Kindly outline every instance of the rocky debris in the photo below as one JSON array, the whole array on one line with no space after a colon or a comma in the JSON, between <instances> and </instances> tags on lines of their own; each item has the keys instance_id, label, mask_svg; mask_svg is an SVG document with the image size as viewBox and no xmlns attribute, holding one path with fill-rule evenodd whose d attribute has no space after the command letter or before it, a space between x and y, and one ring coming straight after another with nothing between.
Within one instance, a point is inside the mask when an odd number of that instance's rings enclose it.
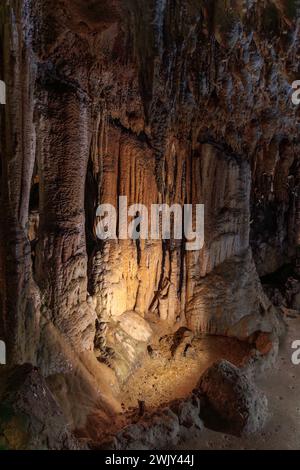
<instances>
[{"instance_id":1,"label":"rocky debris","mask_svg":"<svg viewBox=\"0 0 300 470\"><path fill-rule=\"evenodd\" d=\"M191 345L194 338L194 334L189 328L185 327L180 327L175 333L162 336L159 340L159 350L162 355L166 358L174 358L182 356L185 356L188 350Z\"/></svg>"},{"instance_id":2,"label":"rocky debris","mask_svg":"<svg viewBox=\"0 0 300 470\"><path fill-rule=\"evenodd\" d=\"M202 429L202 423L200 417L200 401L198 397L193 395L192 397L186 400L179 402L178 408L176 414L178 414L179 421L180 425L189 428L193 427L197 427L198 429Z\"/></svg>"},{"instance_id":3,"label":"rocky debris","mask_svg":"<svg viewBox=\"0 0 300 470\"><path fill-rule=\"evenodd\" d=\"M260 431L265 424L268 414L268 404L266 396L259 390L248 376L243 371L227 361L223 360L217 362L204 373L201 378L197 389L200 394L205 400L203 420L208 426L234 434L241 435L254 433Z\"/></svg>"},{"instance_id":4,"label":"rocky debris","mask_svg":"<svg viewBox=\"0 0 300 470\"><path fill-rule=\"evenodd\" d=\"M147 351L150 358L154 359L159 357L160 353L158 348L156 348L152 345L148 345L147 347Z\"/></svg>"},{"instance_id":5,"label":"rocky debris","mask_svg":"<svg viewBox=\"0 0 300 470\"><path fill-rule=\"evenodd\" d=\"M95 345L95 350L97 357L100 362L104 362L114 370L121 383L125 381L131 372L139 365L141 360L149 351L149 345L147 344L153 333L150 325L139 313L132 311L128 311L121 315L106 323L102 322L98 323Z\"/></svg>"},{"instance_id":6,"label":"rocky debris","mask_svg":"<svg viewBox=\"0 0 300 470\"><path fill-rule=\"evenodd\" d=\"M279 288L275 286L271 285L263 285L264 290L269 299L271 300L274 305L280 307L286 304L286 300L284 296L281 292Z\"/></svg>"},{"instance_id":7,"label":"rocky debris","mask_svg":"<svg viewBox=\"0 0 300 470\"><path fill-rule=\"evenodd\" d=\"M255 348L262 356L266 356L267 355L271 352L274 345L274 343L272 340L271 333L259 332L254 333L250 339L249 337L249 341L252 342L255 347Z\"/></svg>"},{"instance_id":8,"label":"rocky debris","mask_svg":"<svg viewBox=\"0 0 300 470\"><path fill-rule=\"evenodd\" d=\"M297 319L295 318L299 317L299 311L297 310L289 309L285 307L281 307L281 310L284 316L285 320L290 319Z\"/></svg>"},{"instance_id":9,"label":"rocky debris","mask_svg":"<svg viewBox=\"0 0 300 470\"><path fill-rule=\"evenodd\" d=\"M278 321L274 310L261 300L260 283L251 250L259 252L255 259L262 275L281 264L295 244L294 235L299 231L297 185L299 144L295 138L299 133L298 111L290 99L291 85L298 67L297 21L288 8L278 7L279 1L251 2L241 12L237 2L201 2L197 1L167 2L158 23L154 21L154 12L150 1L131 2L130 15L123 8L126 2L105 0L91 9L86 1L22 0L8 2L1 15L7 24L2 47L8 51L2 73L11 89L5 124L6 141L1 141L0 268L0 327L14 363L38 360L44 374L67 373L65 348L47 347L49 338L44 332L43 317L35 306L30 279L36 279L49 324L57 329L66 343L79 354L95 350L97 357L115 369L122 383L137 365L146 348L147 329L132 329L131 319L118 322L124 312L136 310L144 314L149 310L173 327L185 318L189 328L196 332L245 338L259 330L269 332ZM186 201L205 204L205 247L201 250L187 253L181 240L98 241L95 236L95 201L116 205L119 194L127 195L129 202L144 204L148 208L156 202L183 205ZM28 208L36 167L39 174L39 220L32 220ZM189 352L190 339L186 337L166 344L171 356ZM275 233L271 257L269 248L259 249ZM259 239L259 247L249 244L250 219L253 239ZM296 291L293 295L293 305L299 305ZM100 319L99 332L95 330L96 318ZM30 248L30 238L37 243Z\"/></svg>"},{"instance_id":10,"label":"rocky debris","mask_svg":"<svg viewBox=\"0 0 300 470\"><path fill-rule=\"evenodd\" d=\"M0 417L0 445L2 449L23 450L33 449L62 450L70 450L83 449L84 447L72 434L65 419L62 411L49 389L45 380L38 369L29 364L16 367L12 370L1 374L1 388L4 387L1 394Z\"/></svg>"},{"instance_id":11,"label":"rocky debris","mask_svg":"<svg viewBox=\"0 0 300 470\"><path fill-rule=\"evenodd\" d=\"M108 327L108 322L99 321L97 318L96 323L96 330L94 342L94 351L95 355L99 362L104 363L109 366L111 366L112 359L114 358L115 354L113 349L107 346L107 338L106 338Z\"/></svg>"},{"instance_id":12,"label":"rocky debris","mask_svg":"<svg viewBox=\"0 0 300 470\"><path fill-rule=\"evenodd\" d=\"M141 420L139 416L130 415L130 419L134 423L129 425L116 434L110 441L103 444L103 449L108 447L117 450L166 449L175 446L180 442L185 440L199 432L203 429L203 424L200 418L200 401L197 396L193 395L183 400L179 400L159 409L153 413L146 413Z\"/></svg>"},{"instance_id":13,"label":"rocky debris","mask_svg":"<svg viewBox=\"0 0 300 470\"><path fill-rule=\"evenodd\" d=\"M192 394L190 397L184 400L180 400L176 403L171 405L171 408L175 413L178 417L180 426L180 440L184 441L190 439L192 435L195 436L202 430L204 426L200 416L201 407L200 400L196 395Z\"/></svg>"},{"instance_id":14,"label":"rocky debris","mask_svg":"<svg viewBox=\"0 0 300 470\"><path fill-rule=\"evenodd\" d=\"M277 271L269 275L262 278L263 286L266 293L275 306L283 307L297 311L300 313L300 279L291 265L286 265Z\"/></svg>"},{"instance_id":15,"label":"rocky debris","mask_svg":"<svg viewBox=\"0 0 300 470\"><path fill-rule=\"evenodd\" d=\"M153 332L149 324L145 321L143 317L136 312L132 311L126 312L119 317L118 320L120 327L126 334L134 339L134 340L142 342L148 342Z\"/></svg>"},{"instance_id":16,"label":"rocky debris","mask_svg":"<svg viewBox=\"0 0 300 470\"><path fill-rule=\"evenodd\" d=\"M168 407L151 416L138 423L130 425L116 435L116 449L121 450L157 449L162 449L174 446L179 442L180 428L178 417Z\"/></svg>"},{"instance_id":17,"label":"rocky debris","mask_svg":"<svg viewBox=\"0 0 300 470\"><path fill-rule=\"evenodd\" d=\"M296 170L297 143L288 137L298 135L297 109L290 100L291 83L296 71L296 21L274 2L250 2L242 9L234 1L229 9L226 2L167 2L157 25L150 1L142 0L133 3L129 16L123 2L116 0L114 9L122 14L112 13L111 2L103 0L94 19L83 0L72 2L62 0L56 9L52 0L9 2L3 18L11 26L2 46L12 54L4 73L13 88L7 110L11 121L5 141L1 201L1 219L16 221L8 230L4 223L0 242L3 261L1 284L5 335L13 331L11 349L19 362L29 355L26 346L33 327L26 321L28 300L31 296L28 279L36 278L47 308L51 309L51 320L78 352L93 349L95 313L109 322L129 310L155 311L158 317L174 325L185 311L188 327L198 332L225 334L237 322L258 312L258 278L250 252L249 239L250 219L254 228L261 225L258 213L250 214L251 182L254 206L263 196L274 199L274 217L282 215L275 233L281 234L286 225L286 214L291 212L291 232L297 227L293 209L296 205L289 179ZM126 194L130 202L140 203L149 208L156 202L183 204L187 201L205 203L205 248L187 254L181 241L141 240L139 244L126 240L98 242L95 236L95 200L115 204L120 193ZM33 266L28 241L28 202L37 166L39 175L39 233ZM276 242L287 251L287 235L285 230ZM276 18L276 27L269 28L269 17ZM89 304L88 292L92 292L96 305ZM14 41L21 24L20 41ZM273 228L268 226L265 233L268 238ZM106 350L102 340L97 351ZM262 253L263 264L268 256L268 251ZM264 219L269 214L262 205ZM36 350L29 356L34 363ZM14 168L9 164L13 156L15 160ZM24 81L18 82L25 69ZM211 188L218 188L213 197ZM4 243L10 237L12 244Z\"/></svg>"}]
</instances>

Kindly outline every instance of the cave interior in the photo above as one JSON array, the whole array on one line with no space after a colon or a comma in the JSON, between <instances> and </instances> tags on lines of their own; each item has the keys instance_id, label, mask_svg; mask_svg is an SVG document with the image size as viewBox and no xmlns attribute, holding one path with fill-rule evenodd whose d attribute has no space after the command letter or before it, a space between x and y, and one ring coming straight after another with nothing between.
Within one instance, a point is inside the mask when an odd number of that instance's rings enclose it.
<instances>
[{"instance_id":1,"label":"cave interior","mask_svg":"<svg viewBox=\"0 0 300 470\"><path fill-rule=\"evenodd\" d=\"M0 0L0 77L6 87L6 103L0 107L0 202L0 339L6 342L7 365L0 368L0 447L13 449L48 448L54 449L107 448L125 449L178 447L211 429L240 439L246 434L259 434L267 419L267 395L256 386L262 374L274 375L285 339L296 339L300 326L300 223L299 108L292 103L292 84L299 76L299 24L297 1L269 0L6 0ZM129 204L143 205L150 211L152 204L204 205L204 243L200 250L186 250L186 239L98 239L96 208L103 203L119 208L119 196L126 196ZM120 235L119 220L115 229Z\"/></svg>"}]
</instances>

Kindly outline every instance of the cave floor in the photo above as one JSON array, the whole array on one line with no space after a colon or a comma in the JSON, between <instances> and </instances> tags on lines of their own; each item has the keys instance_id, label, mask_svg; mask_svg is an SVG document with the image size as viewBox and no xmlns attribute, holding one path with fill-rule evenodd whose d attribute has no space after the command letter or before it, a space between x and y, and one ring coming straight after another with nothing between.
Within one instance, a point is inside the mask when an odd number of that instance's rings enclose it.
<instances>
[{"instance_id":1,"label":"cave floor","mask_svg":"<svg viewBox=\"0 0 300 470\"><path fill-rule=\"evenodd\" d=\"M270 415L266 426L262 432L256 435L241 438L206 429L195 439L178 446L179 450L224 449L300 449L300 366L293 365L291 359L293 351L291 347L292 342L300 338L300 315L291 315L286 318L288 325L287 334L280 348L278 359L275 366L259 373L256 380L257 385L265 392L268 398ZM136 409L139 401L143 401L147 411L176 399L185 397L193 390L204 370L217 360L221 358L226 359L239 366L243 365L248 360L252 349L239 341L221 337L203 337L192 342L192 347L184 357L182 354L169 358L163 348L153 357L148 357L143 363L142 367L133 374L121 391L121 399L126 410Z\"/></svg>"},{"instance_id":2,"label":"cave floor","mask_svg":"<svg viewBox=\"0 0 300 470\"><path fill-rule=\"evenodd\" d=\"M192 440L181 445L178 449L200 450L204 449L261 450L300 450L300 365L296 366L292 364L291 357L293 352L291 345L294 341L300 339L300 316L287 318L288 327L288 331L284 341L281 346L278 359L275 368L269 369L256 380L257 385L265 392L268 398L270 415L267 425L261 433L245 438L240 438L206 429L198 436L196 440Z\"/></svg>"},{"instance_id":3,"label":"cave floor","mask_svg":"<svg viewBox=\"0 0 300 470\"><path fill-rule=\"evenodd\" d=\"M119 398L122 402L125 409L130 410L138 407L138 401L143 401L146 410L150 410L155 409L161 405L188 396L196 386L202 373L217 360L224 358L239 366L246 362L252 349L247 345L237 340L223 337L205 336L205 337L193 340L190 347L184 355L183 349L186 343L180 346L174 356L170 352L170 348L167 341L157 350L155 357L149 357L144 360L142 365L130 378L123 387Z\"/></svg>"},{"instance_id":4,"label":"cave floor","mask_svg":"<svg viewBox=\"0 0 300 470\"><path fill-rule=\"evenodd\" d=\"M153 412L163 405L167 406L175 400L187 397L197 385L202 373L216 361L222 359L226 359L239 367L247 364L253 350L251 345L233 338L203 335L202 337L194 337L191 331L184 327L178 328L180 335L159 322L151 324L154 333L149 354L145 357L119 391L116 398L122 406L122 412L114 417L109 423L102 421L102 417L95 413L90 416L86 431L94 443L106 441L119 430L136 420L140 410L139 402L143 402L144 411Z\"/></svg>"}]
</instances>

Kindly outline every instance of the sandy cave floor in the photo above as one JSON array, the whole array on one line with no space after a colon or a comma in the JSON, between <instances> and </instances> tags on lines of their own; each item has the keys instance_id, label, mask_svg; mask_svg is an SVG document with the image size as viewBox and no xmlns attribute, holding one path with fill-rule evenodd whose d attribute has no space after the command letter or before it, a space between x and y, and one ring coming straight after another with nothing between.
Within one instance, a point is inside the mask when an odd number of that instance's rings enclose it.
<instances>
[{"instance_id":1,"label":"sandy cave floor","mask_svg":"<svg viewBox=\"0 0 300 470\"><path fill-rule=\"evenodd\" d=\"M300 316L292 315L287 318L288 331L281 347L276 366L259 375L256 381L257 385L265 392L268 398L270 414L268 422L265 428L261 433L245 438L240 438L206 429L197 439L187 442L176 448L193 450L202 449L300 449L300 366L293 365L291 359L293 351L291 347L292 342L300 338ZM147 410L153 409L162 404L188 395L195 386L203 371L216 360L222 358L227 359L237 365L242 365L250 352L244 344L227 338L204 338L193 341L193 347L186 357L179 356L175 359L167 359L161 355L146 359L142 366L128 381L121 391L121 395L124 408L128 410L136 408L139 400L144 401Z\"/></svg>"},{"instance_id":2,"label":"sandy cave floor","mask_svg":"<svg viewBox=\"0 0 300 470\"><path fill-rule=\"evenodd\" d=\"M281 346L277 363L275 368L270 369L259 377L256 383L267 395L269 402L269 410L270 414L268 422L264 430L260 433L247 438L240 439L233 436L207 430L195 441L191 440L178 448L183 449L195 450L207 449L274 450L282 449L287 450L300 450L300 365L296 366L292 364L291 358L293 351L291 347L293 341L300 339L300 316L296 315L295 318L287 318L288 326L288 331L284 341Z\"/></svg>"},{"instance_id":3,"label":"sandy cave floor","mask_svg":"<svg viewBox=\"0 0 300 470\"><path fill-rule=\"evenodd\" d=\"M188 396L196 386L203 372L218 359L224 358L237 365L242 365L245 360L249 355L250 349L245 345L237 340L220 337L205 337L193 341L193 348L185 357L181 354L173 358L166 358L166 355L161 354L154 358L148 357L143 363L142 367L133 374L122 389L120 398L126 409L136 408L139 400L144 401L146 410L156 409L159 406L168 402Z\"/></svg>"}]
</instances>

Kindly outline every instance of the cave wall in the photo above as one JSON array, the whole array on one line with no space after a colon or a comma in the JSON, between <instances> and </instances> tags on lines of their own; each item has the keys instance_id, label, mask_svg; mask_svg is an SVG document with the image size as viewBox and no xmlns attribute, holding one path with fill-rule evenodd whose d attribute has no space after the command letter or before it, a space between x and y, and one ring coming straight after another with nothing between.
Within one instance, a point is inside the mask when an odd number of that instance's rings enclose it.
<instances>
[{"instance_id":1,"label":"cave wall","mask_svg":"<svg viewBox=\"0 0 300 470\"><path fill-rule=\"evenodd\" d=\"M297 157L299 126L298 110L291 102L291 82L297 78L299 50L298 25L295 20L295 2L263 1L187 0L183 2L166 0L148 1L126 0L102 1L9 0L1 3L1 74L7 85L7 106L1 112L1 240L0 275L1 334L6 338L11 362L29 361L41 365L47 375L68 369L68 360L53 352L53 337L59 337L58 343L66 342L79 353L94 350L96 337L104 337L99 348L105 350L107 329L123 312L136 311L145 316L149 311L168 324L185 324L197 332L234 335L243 338L260 329L270 331L279 325L276 312L262 291L258 276L275 270L295 255L299 232L298 170ZM201 251L187 252L180 241L109 241L102 243L95 236L95 211L99 202L117 204L118 195L127 195L129 203L205 204L205 245ZM34 190L38 192L38 204L34 205Z\"/></svg>"}]
</instances>

